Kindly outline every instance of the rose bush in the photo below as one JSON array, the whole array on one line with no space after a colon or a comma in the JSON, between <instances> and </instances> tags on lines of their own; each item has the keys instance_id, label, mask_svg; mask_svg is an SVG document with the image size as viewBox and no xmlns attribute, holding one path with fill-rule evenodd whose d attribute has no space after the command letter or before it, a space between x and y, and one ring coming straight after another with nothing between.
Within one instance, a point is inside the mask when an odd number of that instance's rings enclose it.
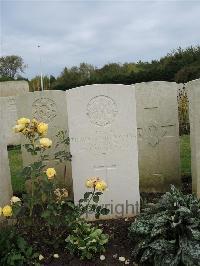
<instances>
[{"instance_id":1,"label":"rose bush","mask_svg":"<svg viewBox=\"0 0 200 266\"><path fill-rule=\"evenodd\" d=\"M29 186L27 193L23 194L21 200L18 196L13 196L10 201L10 205L0 206L0 216L3 216L7 219L3 221L13 220L13 227L15 227L18 233L23 235L28 239L27 235L31 235L31 238L40 238L39 242L43 242L57 249L63 247L66 238L71 239L70 235L75 233L75 229L81 224L87 224L84 217L89 213L94 213L96 218L109 212L106 208L102 208L99 204L99 198L107 187L105 181L98 177L91 178L86 181L86 187L93 190L85 193L83 199L80 199L79 203L75 205L69 196L71 192L66 186L59 181L59 176L57 176L56 167L47 167L46 162L48 158L48 151L53 145L52 140L47 137L48 133L48 124L36 120L23 117L19 119L14 127L14 132L22 135L28 140L24 146L27 152L36 157L32 163L24 168L22 173L28 182ZM71 154L65 150L61 151L55 153L55 158L60 162L71 160ZM57 135L61 144L65 145L69 145L69 138L66 137L64 131L60 131ZM93 252L91 249L91 259L93 253L104 250L103 245L107 243L107 240L102 242L102 248L95 248L98 243L93 243ZM102 232L97 236L101 239L106 239ZM34 249L39 247L33 243ZM72 245L66 247L72 249ZM58 141L55 146L59 145ZM38 239L34 242L38 243ZM38 231L41 234L38 236Z\"/></svg>"}]
</instances>

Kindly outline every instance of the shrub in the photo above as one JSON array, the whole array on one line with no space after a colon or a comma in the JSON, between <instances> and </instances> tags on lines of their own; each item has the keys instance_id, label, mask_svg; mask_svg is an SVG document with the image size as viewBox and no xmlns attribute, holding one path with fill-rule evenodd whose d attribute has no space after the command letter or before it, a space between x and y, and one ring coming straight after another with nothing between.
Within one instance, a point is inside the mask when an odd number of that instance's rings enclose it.
<instances>
[{"instance_id":1,"label":"shrub","mask_svg":"<svg viewBox=\"0 0 200 266\"><path fill-rule=\"evenodd\" d=\"M200 265L200 200L193 195L185 195L173 186L172 185L170 191L163 195L159 202L152 207L145 209L144 213L140 214L132 224L130 228L130 237L137 243L134 248L133 255L135 259L143 265L170 266L186 265L189 266Z\"/></svg>"},{"instance_id":2,"label":"shrub","mask_svg":"<svg viewBox=\"0 0 200 266\"><path fill-rule=\"evenodd\" d=\"M40 248L39 243L45 244L55 249L62 248L65 243L66 236L72 239L77 237L80 241L85 241L85 238L81 240L81 230L83 229L83 237L89 237L90 239L86 240L87 247L84 252L80 253L81 257L86 257L91 258L94 253L104 250L103 246L107 241L107 237L103 234L101 230L90 226L82 217L92 213L97 217L108 214L109 210L99 205L99 199L103 192L107 187L106 183L98 177L92 177L87 180L85 186L91 190L84 194L84 198L80 200L78 204L74 204L69 197L69 193L66 187L59 183L57 176L56 169L46 166L45 161L50 158L48 151L52 146L52 140L46 137L48 130L48 124L32 119L22 117L18 121L14 128L14 132L22 134L27 139L27 143L24 145L26 149L32 156L36 156L32 163L24 168L22 174L29 183L27 193L23 195L21 199L15 196L10 199L10 205L0 207L0 215L6 216L5 223L14 217L13 228L17 228L18 235L13 233L10 235L10 239L16 244L9 254L8 252L3 255L3 260L7 261L11 261L9 265L22 265L26 260L26 256L30 256L30 263L32 263L32 250L23 238L18 234L26 232L26 235L31 235L32 240L36 239L36 245ZM64 131L60 131L57 135L58 141L54 146L64 145L65 149L55 153L53 157L61 162L71 159L71 155L67 150L67 145L69 145L69 140ZM4 243L6 238L0 236L0 241ZM12 243L6 242L7 247ZM73 232L71 236L68 235ZM15 259L17 262L13 262Z\"/></svg>"},{"instance_id":3,"label":"shrub","mask_svg":"<svg viewBox=\"0 0 200 266\"><path fill-rule=\"evenodd\" d=\"M103 231L93 226L82 219L80 219L74 223L74 228L71 234L67 237L66 242L67 242L67 246L66 246L72 254L76 254L82 258L80 259L92 259L94 254L99 253L105 252L105 244L107 244L108 240L108 236L107 234L103 234Z\"/></svg>"},{"instance_id":4,"label":"shrub","mask_svg":"<svg viewBox=\"0 0 200 266\"><path fill-rule=\"evenodd\" d=\"M179 124L179 134L181 135L185 134L189 134L190 132L189 114L189 105L188 94L185 86L182 87L182 88L178 90L178 94L177 98L178 102L178 106Z\"/></svg>"}]
</instances>

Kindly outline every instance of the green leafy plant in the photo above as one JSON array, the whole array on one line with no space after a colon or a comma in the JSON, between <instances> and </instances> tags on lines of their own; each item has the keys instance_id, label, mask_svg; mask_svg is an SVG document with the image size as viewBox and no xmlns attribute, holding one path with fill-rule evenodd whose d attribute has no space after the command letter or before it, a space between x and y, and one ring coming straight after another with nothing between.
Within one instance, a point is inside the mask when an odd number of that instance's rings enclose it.
<instances>
[{"instance_id":1,"label":"green leafy plant","mask_svg":"<svg viewBox=\"0 0 200 266\"><path fill-rule=\"evenodd\" d=\"M150 208L146 208L135 220L130 227L130 236L136 244L133 253L134 258L143 265L170 266L177 266L182 265L189 266L200 265L200 200L193 195L185 195L173 186L172 185L170 191L163 195L157 204Z\"/></svg>"},{"instance_id":2,"label":"green leafy plant","mask_svg":"<svg viewBox=\"0 0 200 266\"><path fill-rule=\"evenodd\" d=\"M1 228L0 231L0 264L1 266L30 265L40 265L37 262L39 254L34 251L33 249L22 236L19 235L14 228L15 227L7 227L5 228Z\"/></svg>"},{"instance_id":3,"label":"green leafy plant","mask_svg":"<svg viewBox=\"0 0 200 266\"><path fill-rule=\"evenodd\" d=\"M108 236L107 234L103 234L102 230L98 228L93 226L82 219L78 219L74 224L74 227L72 233L68 236L66 240L67 244L67 249L73 254L79 255L81 259L92 259L94 254L99 253L105 252L105 246L108 242Z\"/></svg>"}]
</instances>

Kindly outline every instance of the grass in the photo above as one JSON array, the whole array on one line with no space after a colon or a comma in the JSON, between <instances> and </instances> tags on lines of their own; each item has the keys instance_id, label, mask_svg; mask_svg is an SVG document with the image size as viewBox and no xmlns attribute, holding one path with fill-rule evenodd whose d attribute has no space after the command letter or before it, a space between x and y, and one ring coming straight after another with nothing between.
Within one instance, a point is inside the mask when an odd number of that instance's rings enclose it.
<instances>
[{"instance_id":1,"label":"grass","mask_svg":"<svg viewBox=\"0 0 200 266\"><path fill-rule=\"evenodd\" d=\"M191 157L190 140L190 136L188 135L182 135L180 139L180 148L181 166L181 172L182 176L190 176L191 174Z\"/></svg>"},{"instance_id":2,"label":"grass","mask_svg":"<svg viewBox=\"0 0 200 266\"><path fill-rule=\"evenodd\" d=\"M15 146L17 147L10 148L8 152L9 156L10 165L12 181L13 191L16 192L20 192L24 191L24 186L25 180L20 174L22 170L22 161L21 150L19 146ZM187 176L191 175L191 160L190 139L188 135L184 135L180 138L181 158L181 174L185 176Z\"/></svg>"},{"instance_id":3,"label":"grass","mask_svg":"<svg viewBox=\"0 0 200 266\"><path fill-rule=\"evenodd\" d=\"M8 150L8 155L9 159L10 167L12 182L13 191L16 193L24 191L25 187L24 188L25 178L21 176L21 172L23 168L22 165L22 157L21 150L20 146L15 146L13 147L9 147Z\"/></svg>"}]
</instances>

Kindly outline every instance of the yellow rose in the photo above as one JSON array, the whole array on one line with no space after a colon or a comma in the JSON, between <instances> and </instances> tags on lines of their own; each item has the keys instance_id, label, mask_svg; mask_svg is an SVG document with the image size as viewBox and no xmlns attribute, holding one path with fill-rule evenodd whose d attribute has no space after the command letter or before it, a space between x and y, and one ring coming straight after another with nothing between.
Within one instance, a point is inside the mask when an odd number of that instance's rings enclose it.
<instances>
[{"instance_id":1,"label":"yellow rose","mask_svg":"<svg viewBox=\"0 0 200 266\"><path fill-rule=\"evenodd\" d=\"M86 187L88 188L92 188L93 187L93 183L91 179L88 179L86 182Z\"/></svg>"},{"instance_id":2,"label":"yellow rose","mask_svg":"<svg viewBox=\"0 0 200 266\"><path fill-rule=\"evenodd\" d=\"M101 180L103 181L98 181L95 186L96 190L103 191L107 188L107 183L106 185L105 181Z\"/></svg>"},{"instance_id":3,"label":"yellow rose","mask_svg":"<svg viewBox=\"0 0 200 266\"><path fill-rule=\"evenodd\" d=\"M22 132L25 128L25 124L21 124L14 126L13 129L15 133L17 133Z\"/></svg>"},{"instance_id":4,"label":"yellow rose","mask_svg":"<svg viewBox=\"0 0 200 266\"><path fill-rule=\"evenodd\" d=\"M28 128L24 128L24 131L23 129L22 134L26 135L31 134L33 134L34 130L33 132L33 129Z\"/></svg>"},{"instance_id":5,"label":"yellow rose","mask_svg":"<svg viewBox=\"0 0 200 266\"><path fill-rule=\"evenodd\" d=\"M18 125L22 124L26 125L24 124L30 124L30 119L26 118L22 117L24 118L20 118L17 122Z\"/></svg>"},{"instance_id":6,"label":"yellow rose","mask_svg":"<svg viewBox=\"0 0 200 266\"><path fill-rule=\"evenodd\" d=\"M48 168L45 173L46 173L46 174L48 178L49 179L53 179L56 174L56 172L54 168Z\"/></svg>"},{"instance_id":7,"label":"yellow rose","mask_svg":"<svg viewBox=\"0 0 200 266\"><path fill-rule=\"evenodd\" d=\"M9 217L12 216L12 207L8 205L7 205L3 207L2 212L5 217Z\"/></svg>"},{"instance_id":8,"label":"yellow rose","mask_svg":"<svg viewBox=\"0 0 200 266\"><path fill-rule=\"evenodd\" d=\"M0 206L0 217L2 214L2 208Z\"/></svg>"},{"instance_id":9,"label":"yellow rose","mask_svg":"<svg viewBox=\"0 0 200 266\"><path fill-rule=\"evenodd\" d=\"M15 196L13 196L10 201L11 202L11 206L12 205L19 202L20 203L21 203L21 199Z\"/></svg>"},{"instance_id":10,"label":"yellow rose","mask_svg":"<svg viewBox=\"0 0 200 266\"><path fill-rule=\"evenodd\" d=\"M95 187L95 183L100 179L97 177L94 177L90 178L87 180L85 186L86 184L86 187L90 188L94 188Z\"/></svg>"},{"instance_id":11,"label":"yellow rose","mask_svg":"<svg viewBox=\"0 0 200 266\"><path fill-rule=\"evenodd\" d=\"M43 134L43 135L47 133L48 128L48 124L42 122L38 124L37 129L37 130L39 134Z\"/></svg>"},{"instance_id":12,"label":"yellow rose","mask_svg":"<svg viewBox=\"0 0 200 266\"><path fill-rule=\"evenodd\" d=\"M42 148L48 148L52 146L52 141L50 139L46 138L41 138L39 141Z\"/></svg>"}]
</instances>

